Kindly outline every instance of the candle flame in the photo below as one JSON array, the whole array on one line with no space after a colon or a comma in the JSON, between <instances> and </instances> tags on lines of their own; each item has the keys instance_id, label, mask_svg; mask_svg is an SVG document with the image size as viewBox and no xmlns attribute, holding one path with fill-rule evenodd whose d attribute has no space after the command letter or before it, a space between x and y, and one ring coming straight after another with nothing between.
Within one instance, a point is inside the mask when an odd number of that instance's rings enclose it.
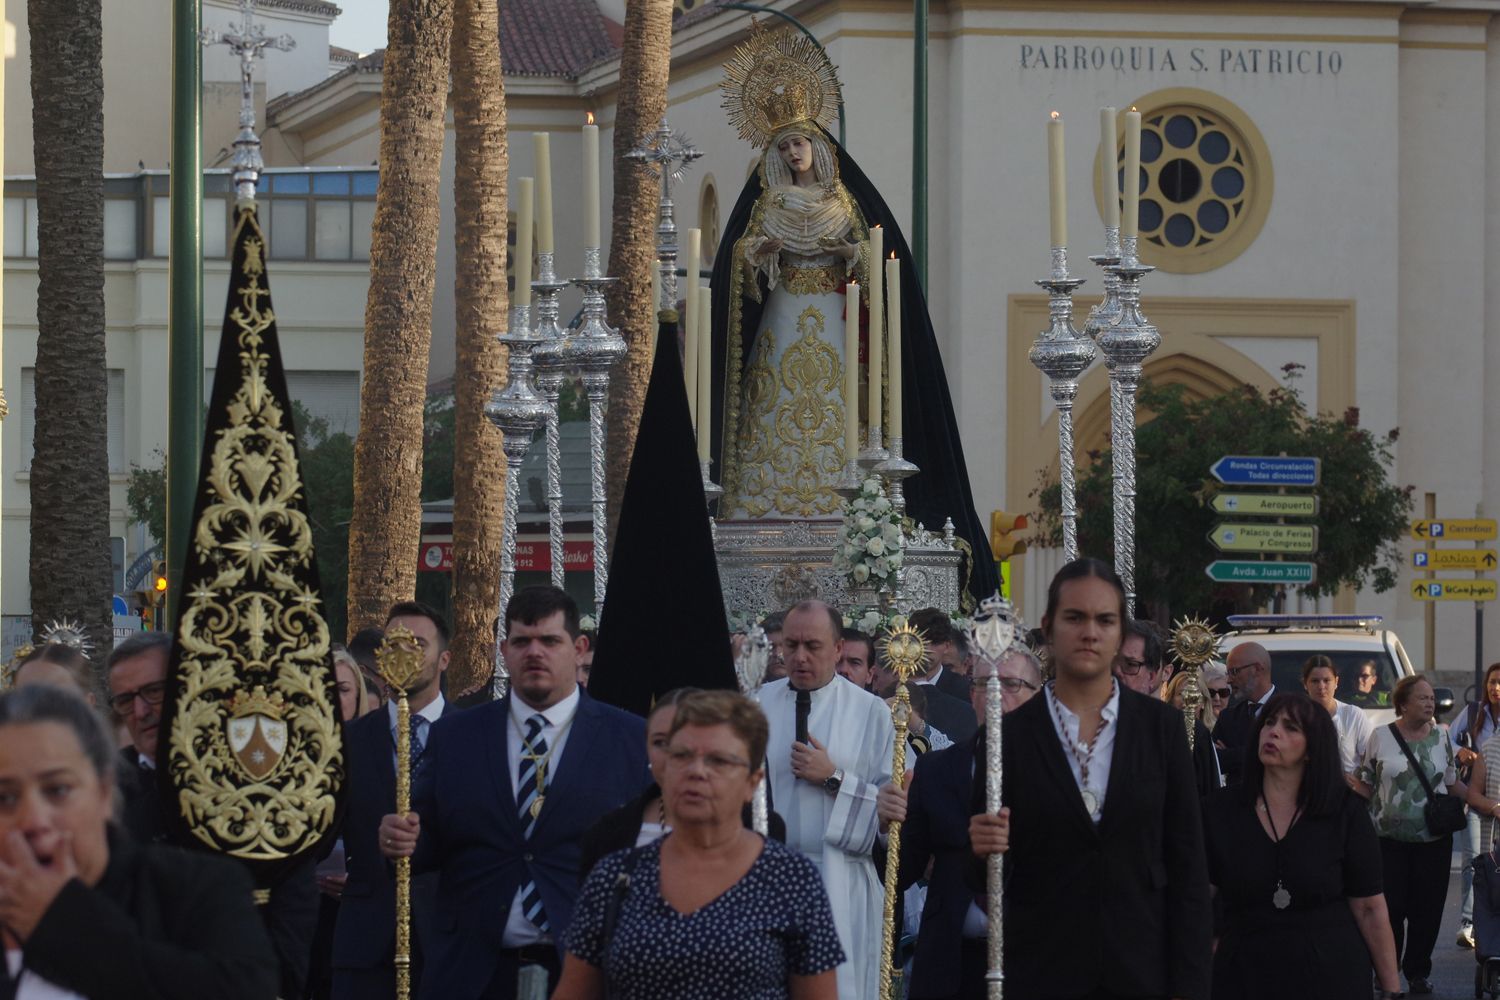
<instances>
[{"instance_id":1,"label":"candle flame","mask_svg":"<svg viewBox=\"0 0 1500 1000\"><path fill-rule=\"evenodd\" d=\"M895 260L897 257L893 249L889 255L889 260Z\"/></svg>"},{"instance_id":2,"label":"candle flame","mask_svg":"<svg viewBox=\"0 0 1500 1000\"><path fill-rule=\"evenodd\" d=\"M586 125L595 125L595 114L591 111L586 111Z\"/></svg>"},{"instance_id":3,"label":"candle flame","mask_svg":"<svg viewBox=\"0 0 1500 1000\"><path fill-rule=\"evenodd\" d=\"M1050 119L1055 121L1060 120L1060 113L1054 110L1050 112Z\"/></svg>"},{"instance_id":4,"label":"candle flame","mask_svg":"<svg viewBox=\"0 0 1500 1000\"><path fill-rule=\"evenodd\" d=\"M1130 112L1133 112L1138 113L1138 109L1136 106L1132 105L1129 109Z\"/></svg>"}]
</instances>

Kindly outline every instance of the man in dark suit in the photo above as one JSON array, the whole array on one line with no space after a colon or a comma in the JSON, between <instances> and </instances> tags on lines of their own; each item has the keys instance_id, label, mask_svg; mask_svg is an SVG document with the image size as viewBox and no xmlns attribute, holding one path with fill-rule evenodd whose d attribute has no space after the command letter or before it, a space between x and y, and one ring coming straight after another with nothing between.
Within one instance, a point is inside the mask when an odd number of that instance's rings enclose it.
<instances>
[{"instance_id":1,"label":"man in dark suit","mask_svg":"<svg viewBox=\"0 0 1500 1000\"><path fill-rule=\"evenodd\" d=\"M332 951L332 1000L355 1000L395 996L395 888L393 870L378 847L380 821L394 806L396 790L395 771L396 706L394 702L347 725L346 733L351 778L350 795L342 829L347 875L340 897ZM435 610L419 602L400 602L390 609L385 628L402 627L411 630L423 654L422 671L407 692L411 718L411 765L414 778L424 769L433 725L458 709L444 698L440 681L450 659L448 626ZM413 879L412 981L419 982L424 942L431 936L436 875L428 872Z\"/></svg>"},{"instance_id":2,"label":"man in dark suit","mask_svg":"<svg viewBox=\"0 0 1500 1000\"><path fill-rule=\"evenodd\" d=\"M565 592L553 587L529 587L517 593L506 609L503 651L512 686L508 697L454 716L435 728L425 753L431 758L414 789L415 813L385 816L380 826L381 850L389 858L414 855L414 870L439 870L436 931L426 953L420 996L428 1000L511 1000L521 968L538 965L555 987L561 963L561 949L579 887L580 840L597 820L639 794L649 781L643 720L593 700L577 686L576 663L582 646L577 606Z\"/></svg>"},{"instance_id":3,"label":"man in dark suit","mask_svg":"<svg viewBox=\"0 0 1500 1000\"><path fill-rule=\"evenodd\" d=\"M1237 697L1219 717L1212 733L1227 783L1231 787L1239 784L1249 734L1260 708L1274 695L1275 687L1271 680L1271 663L1268 651L1258 643L1246 642L1233 647L1227 658L1227 678Z\"/></svg>"},{"instance_id":4,"label":"man in dark suit","mask_svg":"<svg viewBox=\"0 0 1500 1000\"><path fill-rule=\"evenodd\" d=\"M902 821L899 886L903 892L931 869L914 956L910 990L912 1000L982 1000L987 995L985 981L988 920L977 901L972 879L974 860L969 839L969 817L983 810L983 768L974 766L983 759L986 735L983 726L987 680L994 667L981 659L973 665L970 712L981 725L972 738L918 758L909 790L890 784L881 789L877 805L884 829L893 821ZM1040 663L1027 651L1015 648L1000 661L1000 672L1005 710L1012 711L1031 698L1041 687Z\"/></svg>"},{"instance_id":5,"label":"man in dark suit","mask_svg":"<svg viewBox=\"0 0 1500 1000\"><path fill-rule=\"evenodd\" d=\"M143 844L169 841L156 770L161 716L173 638L170 632L137 632L114 647L105 663L110 706L131 735L132 744L121 751L122 824L135 842ZM318 903L314 877L315 862L310 859L296 867L271 889L269 902L256 908L270 937L278 959L281 997L301 996L310 963L309 943L315 931Z\"/></svg>"},{"instance_id":6,"label":"man in dark suit","mask_svg":"<svg viewBox=\"0 0 1500 1000\"><path fill-rule=\"evenodd\" d=\"M1153 698L1159 697L1162 686L1170 677L1171 671L1166 659L1165 644L1157 627L1153 622L1137 619L1128 621L1120 651L1115 660L1113 671L1116 677L1125 687ZM1194 767L1200 797L1205 798L1220 787L1220 769L1209 731L1201 721L1195 720L1193 752Z\"/></svg>"},{"instance_id":7,"label":"man in dark suit","mask_svg":"<svg viewBox=\"0 0 1500 1000\"><path fill-rule=\"evenodd\" d=\"M956 634L947 613L935 608L925 608L912 613L908 622L923 635L928 648L927 668L924 674L914 678L914 684L931 685L950 697L967 704L970 687L969 679L948 668L945 664L957 662L959 656L956 643ZM966 739L973 731L960 734L948 733L955 740Z\"/></svg>"}]
</instances>

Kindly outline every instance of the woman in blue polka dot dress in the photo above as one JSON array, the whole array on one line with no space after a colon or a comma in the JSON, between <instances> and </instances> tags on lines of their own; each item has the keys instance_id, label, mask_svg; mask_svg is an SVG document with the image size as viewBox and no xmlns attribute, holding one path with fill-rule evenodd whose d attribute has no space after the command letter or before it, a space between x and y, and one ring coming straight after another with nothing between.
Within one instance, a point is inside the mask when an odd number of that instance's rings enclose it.
<instances>
[{"instance_id":1,"label":"woman in blue polka dot dress","mask_svg":"<svg viewBox=\"0 0 1500 1000\"><path fill-rule=\"evenodd\" d=\"M567 934L564 972L552 1000L658 1000L724 1000L836 1000L836 967L844 961L825 890L815 867L804 857L743 827L741 812L760 779L768 735L767 722L755 702L729 691L695 693L681 700L673 727L662 788L674 829L664 840L605 856L586 880Z\"/></svg>"}]
</instances>

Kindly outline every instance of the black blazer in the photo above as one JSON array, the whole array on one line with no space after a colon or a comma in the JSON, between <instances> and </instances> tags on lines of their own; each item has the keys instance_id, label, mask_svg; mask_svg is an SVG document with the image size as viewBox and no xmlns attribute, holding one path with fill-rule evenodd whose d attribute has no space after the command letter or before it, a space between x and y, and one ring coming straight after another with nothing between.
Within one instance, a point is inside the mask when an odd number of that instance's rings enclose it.
<instances>
[{"instance_id":1,"label":"black blazer","mask_svg":"<svg viewBox=\"0 0 1500 1000\"><path fill-rule=\"evenodd\" d=\"M394 811L396 790L389 711L383 706L346 726L346 743L349 753L350 794L342 828L348 878L341 899L333 940L333 967L338 968L372 968L393 963L395 936L395 896L394 869L379 851L378 830L382 817ZM418 946L429 929L436 883L435 873L413 878L412 898L414 935ZM452 701L445 701L442 721L459 711ZM428 744L435 726L429 726Z\"/></svg>"},{"instance_id":2,"label":"black blazer","mask_svg":"<svg viewBox=\"0 0 1500 1000\"><path fill-rule=\"evenodd\" d=\"M1227 786L1234 787L1240 783L1249 734L1254 722L1259 703L1242 697L1227 707L1217 720L1212 734L1214 742L1222 744L1224 748L1219 755Z\"/></svg>"},{"instance_id":3,"label":"black blazer","mask_svg":"<svg viewBox=\"0 0 1500 1000\"><path fill-rule=\"evenodd\" d=\"M580 886L600 859L615 851L635 847L643 824L642 816L646 803L660 795L660 787L653 781L644 792L626 804L602 817L582 838L579 871ZM779 842L785 843L785 823L783 818L768 806L768 836ZM743 811L743 822L747 829L752 828L752 813L748 804Z\"/></svg>"},{"instance_id":4,"label":"black blazer","mask_svg":"<svg viewBox=\"0 0 1500 1000\"><path fill-rule=\"evenodd\" d=\"M968 677L955 673L952 669L945 666L932 686L937 688L950 697L958 699L968 706L969 702L971 683Z\"/></svg>"},{"instance_id":5,"label":"black blazer","mask_svg":"<svg viewBox=\"0 0 1500 1000\"><path fill-rule=\"evenodd\" d=\"M931 861L932 869L915 950L910 993L914 1000L969 995L961 989L961 931L970 904L975 898L971 873L973 862L968 833L969 820L974 810L975 754L983 744L983 729L972 738L944 749L919 756L908 795L907 817L901 828L899 887L903 890L922 877Z\"/></svg>"},{"instance_id":6,"label":"black blazer","mask_svg":"<svg viewBox=\"0 0 1500 1000\"><path fill-rule=\"evenodd\" d=\"M279 996L276 960L252 900L252 883L244 867L209 855L163 846L136 846L125 836L111 836L109 863L99 885L89 889L76 879L66 884L24 946L25 966L60 987L95 1000L271 1000Z\"/></svg>"},{"instance_id":7,"label":"black blazer","mask_svg":"<svg viewBox=\"0 0 1500 1000\"><path fill-rule=\"evenodd\" d=\"M925 696L926 706L925 720L955 743L963 742L972 738L977 729L977 722L974 710L967 694L961 700L945 693L939 685L922 685L922 690Z\"/></svg>"},{"instance_id":8,"label":"black blazer","mask_svg":"<svg viewBox=\"0 0 1500 1000\"><path fill-rule=\"evenodd\" d=\"M1086 813L1042 693L1004 718L1004 801L1012 810L1010 849L1007 859L1005 961L1008 991L1027 998L1083 998L1105 989L1118 998L1165 997L1207 1000L1211 976L1211 910L1199 801L1181 713L1166 704L1122 687L1109 781L1101 821L1097 828Z\"/></svg>"},{"instance_id":9,"label":"black blazer","mask_svg":"<svg viewBox=\"0 0 1500 1000\"><path fill-rule=\"evenodd\" d=\"M414 784L413 803L421 818L421 834L412 870L439 870L433 941L425 942L421 997L461 1000L483 996L497 969L504 927L515 895L527 878L536 882L559 955L577 896L582 837L601 816L637 796L648 783L644 720L581 694L580 702L531 840L525 837L509 776L510 697L461 712L432 728L426 753L430 758Z\"/></svg>"}]
</instances>

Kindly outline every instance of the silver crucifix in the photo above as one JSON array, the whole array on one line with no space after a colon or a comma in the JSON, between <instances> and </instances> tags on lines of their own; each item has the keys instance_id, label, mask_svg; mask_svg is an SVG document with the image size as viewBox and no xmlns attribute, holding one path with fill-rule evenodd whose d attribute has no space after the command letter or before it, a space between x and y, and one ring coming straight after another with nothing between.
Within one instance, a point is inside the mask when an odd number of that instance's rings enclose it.
<instances>
[{"instance_id":1,"label":"silver crucifix","mask_svg":"<svg viewBox=\"0 0 1500 1000\"><path fill-rule=\"evenodd\" d=\"M646 137L639 146L627 153L627 157L651 168L659 174L661 185L659 221L657 230L660 301L655 304L655 309L676 308L677 298L676 258L678 252L674 205L671 196L671 185L681 180L690 164L703 155L682 133L671 128L664 117L660 126ZM696 281L696 262L688 262L688 281Z\"/></svg>"},{"instance_id":2,"label":"silver crucifix","mask_svg":"<svg viewBox=\"0 0 1500 1000\"><path fill-rule=\"evenodd\" d=\"M295 40L287 34L272 37L265 34L263 26L254 23L254 0L240 0L240 22L226 31L202 30L199 39L204 46L225 45L240 61L242 90L239 120L240 130L233 144L232 168L237 198L253 200L259 176L264 166L260 150L261 144L255 129L255 115L253 85L254 60L268 47L287 52L295 47Z\"/></svg>"}]
</instances>

